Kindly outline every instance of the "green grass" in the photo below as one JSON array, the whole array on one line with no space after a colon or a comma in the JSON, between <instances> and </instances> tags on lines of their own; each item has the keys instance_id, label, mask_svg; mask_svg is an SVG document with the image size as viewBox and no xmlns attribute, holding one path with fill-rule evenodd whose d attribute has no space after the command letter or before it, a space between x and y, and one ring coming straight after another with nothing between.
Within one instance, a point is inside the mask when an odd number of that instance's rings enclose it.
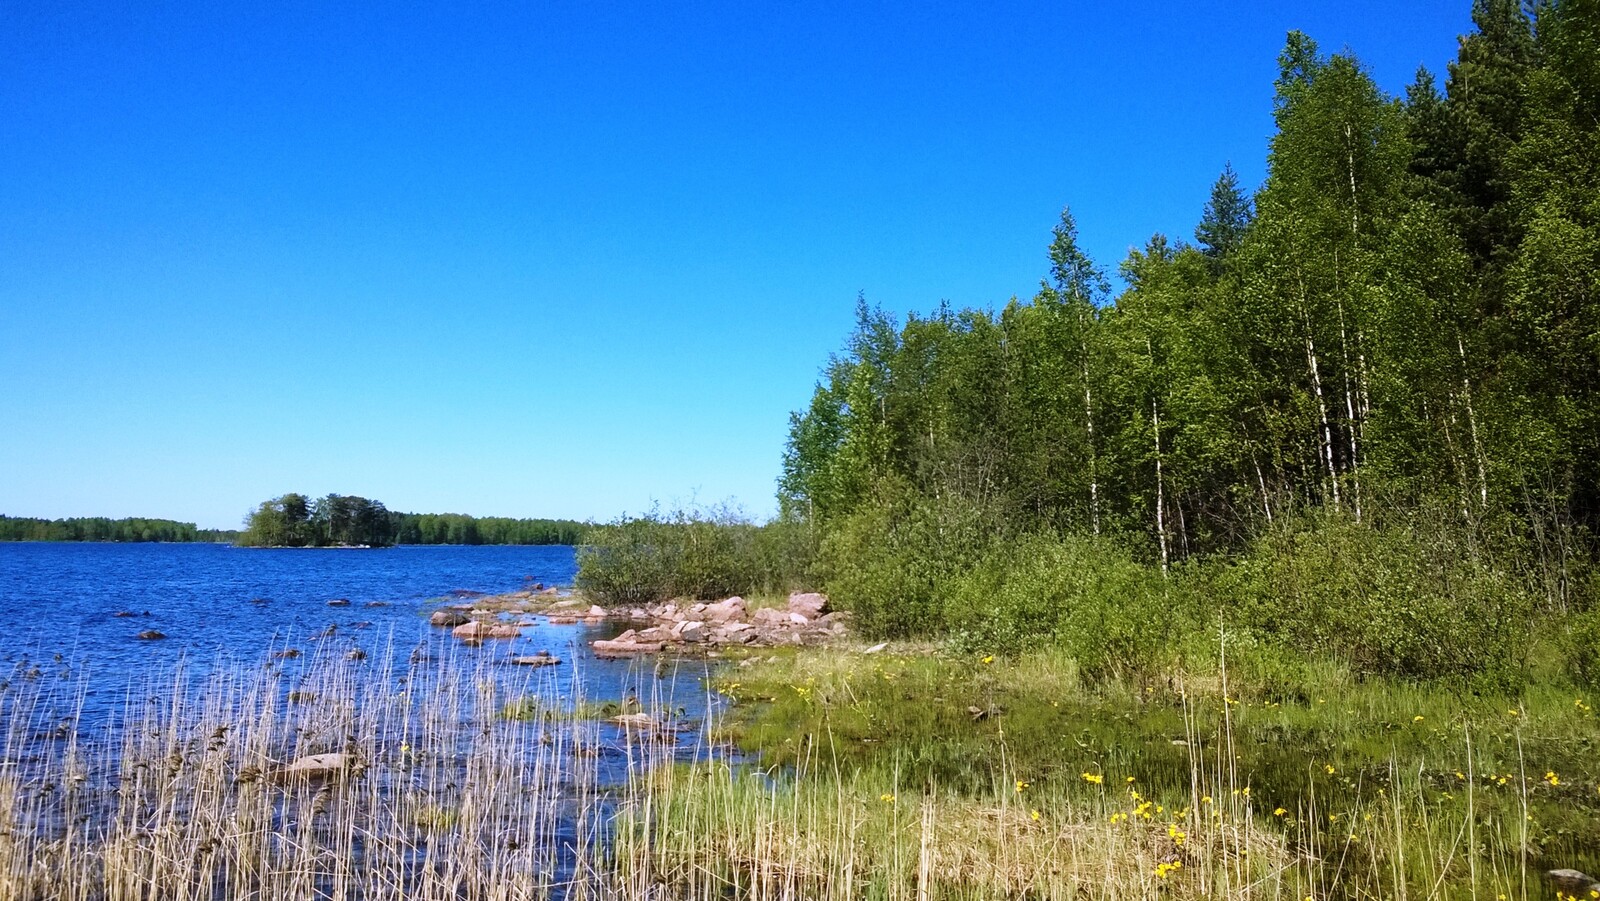
<instances>
[{"instance_id":1,"label":"green grass","mask_svg":"<svg viewBox=\"0 0 1600 901\"><path fill-rule=\"evenodd\" d=\"M1124 813L1145 826L1188 822L1224 811L1285 852L1281 897L1389 897L1519 893L1524 873L1569 866L1595 872L1600 861L1600 731L1590 697L1557 683L1543 681L1516 696L1470 695L1445 686L1355 678L1335 663L1300 661L1291 681L1270 667L1202 668L1143 681L1085 683L1070 657L1047 649L1014 658L800 651L725 672L716 687L738 700L722 735L771 764L798 768L818 791L871 796L868 786L976 811L1008 806L1040 811L1041 819L1082 821ZM1220 863L1190 860L1189 874Z\"/></svg>"}]
</instances>

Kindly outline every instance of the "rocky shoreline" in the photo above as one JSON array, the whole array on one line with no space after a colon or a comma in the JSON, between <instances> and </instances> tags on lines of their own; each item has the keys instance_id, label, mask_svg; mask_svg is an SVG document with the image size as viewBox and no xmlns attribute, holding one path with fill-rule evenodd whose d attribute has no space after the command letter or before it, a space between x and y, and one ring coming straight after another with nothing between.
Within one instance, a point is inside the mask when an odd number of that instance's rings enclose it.
<instances>
[{"instance_id":1,"label":"rocky shoreline","mask_svg":"<svg viewBox=\"0 0 1600 901\"><path fill-rule=\"evenodd\" d=\"M525 627L536 626L540 615L553 624L625 622L632 626L613 638L589 642L596 656L612 658L665 653L717 653L721 648L828 644L843 638L850 630L848 612L830 612L825 594L797 592L790 594L783 605L752 607L738 595L714 602L667 602L653 605L606 608L552 588L478 597L441 607L430 616L431 625L451 629L453 636L466 644L477 645L486 640L518 638ZM561 662L547 655L539 662Z\"/></svg>"}]
</instances>

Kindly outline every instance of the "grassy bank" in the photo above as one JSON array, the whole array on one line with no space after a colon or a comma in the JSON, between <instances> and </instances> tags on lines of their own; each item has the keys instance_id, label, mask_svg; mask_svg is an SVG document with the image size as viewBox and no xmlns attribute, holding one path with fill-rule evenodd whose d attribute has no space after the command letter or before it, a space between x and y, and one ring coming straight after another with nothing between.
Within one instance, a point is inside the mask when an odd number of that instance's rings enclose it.
<instances>
[{"instance_id":1,"label":"grassy bank","mask_svg":"<svg viewBox=\"0 0 1600 901\"><path fill-rule=\"evenodd\" d=\"M1284 698L1268 684L1213 668L1144 684L1084 682L1070 658L1048 651L1006 659L810 650L730 670L718 687L741 701L723 735L762 757L764 770L717 765L657 774L650 854L659 869L683 881L717 881L770 897L790 891L805 897L1202 897L1317 898L1548 897L1543 870L1600 863L1600 775L1590 699L1538 688L1516 696L1465 698L1451 691L1385 681L1357 681L1336 665L1322 668L1304 698Z\"/></svg>"}]
</instances>

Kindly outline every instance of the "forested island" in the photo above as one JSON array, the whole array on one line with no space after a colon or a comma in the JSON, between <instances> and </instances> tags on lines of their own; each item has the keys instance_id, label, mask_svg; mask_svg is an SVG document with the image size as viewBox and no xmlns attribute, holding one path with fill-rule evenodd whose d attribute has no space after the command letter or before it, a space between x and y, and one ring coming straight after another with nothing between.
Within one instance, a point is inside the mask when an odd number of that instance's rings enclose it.
<instances>
[{"instance_id":1,"label":"forested island","mask_svg":"<svg viewBox=\"0 0 1600 901\"><path fill-rule=\"evenodd\" d=\"M0 514L0 541L78 541L101 542L231 542L240 534L232 530L200 529L193 523L162 519L136 518L78 517L58 519L12 517Z\"/></svg>"},{"instance_id":2,"label":"forested island","mask_svg":"<svg viewBox=\"0 0 1600 901\"><path fill-rule=\"evenodd\" d=\"M385 547L397 544L416 545L458 544L463 545L569 545L581 543L589 524L576 521L548 519L480 518L459 514L415 514L389 511L382 502L357 496L330 495L314 499L298 493L289 493L264 502L248 516L236 543L242 546L269 547Z\"/></svg>"}]
</instances>

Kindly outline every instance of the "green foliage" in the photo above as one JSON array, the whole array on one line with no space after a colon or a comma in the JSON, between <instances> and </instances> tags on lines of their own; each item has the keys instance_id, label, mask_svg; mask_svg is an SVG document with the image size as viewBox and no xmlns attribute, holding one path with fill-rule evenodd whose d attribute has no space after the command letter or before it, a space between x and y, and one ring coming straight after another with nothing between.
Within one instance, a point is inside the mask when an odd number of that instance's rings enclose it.
<instances>
[{"instance_id":1,"label":"green foliage","mask_svg":"<svg viewBox=\"0 0 1600 901\"><path fill-rule=\"evenodd\" d=\"M1595 60L1596 0L1480 0L1442 91L1424 70L1402 98L1386 95L1351 53L1325 55L1307 34L1292 32L1279 59L1266 183L1251 197L1228 168L1215 185L1191 247L1157 234L1120 264L1127 288L1113 298L1066 211L1051 233L1038 292L995 309L938 310L898 321L860 302L856 331L829 364L808 408L793 415L780 497L785 510L819 529L829 591L879 634L936 634L958 623L985 641L1051 632L1058 611L1026 592L1072 594L1028 561L988 559L986 545L1002 535L1126 535L1124 558L1172 574L1172 591L1242 556L1221 596L1242 595L1263 656L1282 648L1352 656L1357 671L1507 683L1521 678L1530 609L1556 615L1581 605L1575 591L1595 566L1600 522L1600 70ZM984 591L1007 613L980 627Z\"/></svg>"},{"instance_id":2,"label":"green foliage","mask_svg":"<svg viewBox=\"0 0 1600 901\"><path fill-rule=\"evenodd\" d=\"M1570 632L1564 650L1569 671L1577 684L1593 691L1600 691L1600 604L1592 609L1572 616L1570 622Z\"/></svg>"},{"instance_id":3,"label":"green foliage","mask_svg":"<svg viewBox=\"0 0 1600 901\"><path fill-rule=\"evenodd\" d=\"M1533 597L1505 574L1473 555L1462 535L1423 516L1382 529L1368 528L1343 515L1320 515L1296 527L1277 530L1264 537L1243 560L1216 575L1212 591L1224 601L1230 619L1281 646L1300 653L1343 659L1355 673L1421 678L1446 678L1477 687L1515 688L1525 678L1534 609Z\"/></svg>"},{"instance_id":4,"label":"green foliage","mask_svg":"<svg viewBox=\"0 0 1600 901\"><path fill-rule=\"evenodd\" d=\"M734 595L785 591L807 585L814 549L809 526L785 519L758 526L727 510L695 511L680 510L667 515L656 511L640 517L628 517L591 529L578 554L577 587L607 604L646 604L673 598L720 599Z\"/></svg>"},{"instance_id":5,"label":"green foliage","mask_svg":"<svg viewBox=\"0 0 1600 901\"><path fill-rule=\"evenodd\" d=\"M975 504L955 497L925 498L902 483L885 482L872 502L835 524L824 536L819 564L832 604L855 613L859 627L873 636L900 636L938 634L946 627L943 595L952 581L981 559L994 535L989 517Z\"/></svg>"},{"instance_id":6,"label":"green foliage","mask_svg":"<svg viewBox=\"0 0 1600 901\"><path fill-rule=\"evenodd\" d=\"M1144 677L1172 663L1176 637L1191 626L1175 580L1163 579L1158 569L1135 562L1121 546L1109 539L1069 535L1060 537L1038 535L994 546L990 555L951 584L945 619L960 647L1016 653L1047 643L1066 650L1083 674L1093 679Z\"/></svg>"},{"instance_id":7,"label":"green foliage","mask_svg":"<svg viewBox=\"0 0 1600 901\"><path fill-rule=\"evenodd\" d=\"M394 524L383 503L364 498L331 494L314 502L295 492L263 503L246 518L246 528L238 540L239 545L262 547L388 546L394 544Z\"/></svg>"}]
</instances>

